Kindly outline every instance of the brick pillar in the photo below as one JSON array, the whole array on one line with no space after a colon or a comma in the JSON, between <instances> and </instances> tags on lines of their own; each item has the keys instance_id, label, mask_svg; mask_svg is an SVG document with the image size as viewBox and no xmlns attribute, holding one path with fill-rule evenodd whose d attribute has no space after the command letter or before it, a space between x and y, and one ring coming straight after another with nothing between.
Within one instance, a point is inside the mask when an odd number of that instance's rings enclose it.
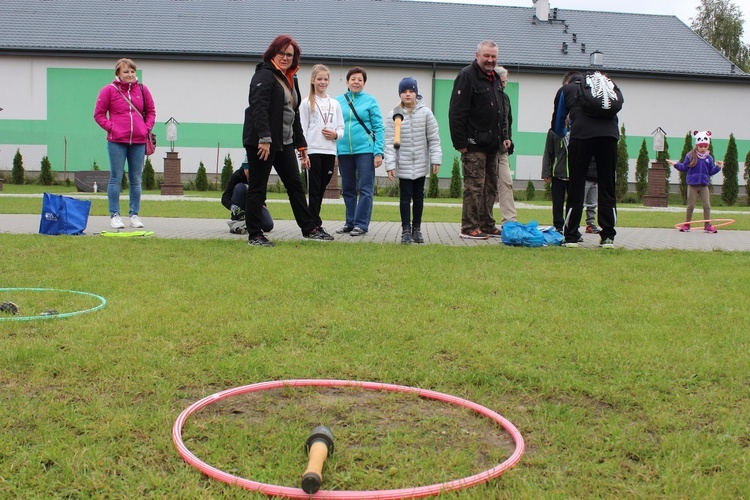
<instances>
[{"instance_id":1,"label":"brick pillar","mask_svg":"<svg viewBox=\"0 0 750 500\"><path fill-rule=\"evenodd\" d=\"M334 172L332 177L324 193L324 198L331 199L338 199L340 196L340 192L338 184L338 163L336 162L334 166Z\"/></svg>"},{"instance_id":2,"label":"brick pillar","mask_svg":"<svg viewBox=\"0 0 750 500\"><path fill-rule=\"evenodd\" d=\"M179 152L166 152L167 156L164 160L164 179L161 188L161 195L183 195L184 193L181 181L181 160L178 156Z\"/></svg>"},{"instance_id":3,"label":"brick pillar","mask_svg":"<svg viewBox=\"0 0 750 500\"><path fill-rule=\"evenodd\" d=\"M662 163L652 162L648 172L648 186L647 193L643 199L644 206L655 207L668 207L668 197L666 193L666 176L667 170Z\"/></svg>"}]
</instances>

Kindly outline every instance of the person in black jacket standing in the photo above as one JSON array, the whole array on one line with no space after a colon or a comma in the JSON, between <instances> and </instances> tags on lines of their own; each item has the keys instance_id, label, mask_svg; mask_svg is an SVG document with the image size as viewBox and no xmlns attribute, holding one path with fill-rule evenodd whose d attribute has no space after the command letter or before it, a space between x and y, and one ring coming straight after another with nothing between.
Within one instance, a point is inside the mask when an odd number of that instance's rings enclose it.
<instances>
[{"instance_id":1,"label":"person in black jacket standing","mask_svg":"<svg viewBox=\"0 0 750 500\"><path fill-rule=\"evenodd\" d=\"M475 60L468 66L462 69L455 80L449 108L449 123L453 147L461 153L464 183L461 229L461 237L471 239L487 239L492 235L501 234L490 211L498 192L498 157L500 148L509 149L511 145L504 108L503 89L499 74L495 71L498 54L498 46L494 41L485 40L478 44Z\"/></svg>"},{"instance_id":2,"label":"person in black jacket standing","mask_svg":"<svg viewBox=\"0 0 750 500\"><path fill-rule=\"evenodd\" d=\"M320 241L332 241L332 237L321 227L309 209L300 178L295 149L298 153L302 163L306 168L310 164L306 152L306 143L301 126L299 111L301 96L295 74L299 68L300 50L295 40L287 35L278 35L263 54L263 62L259 63L250 84L249 105L246 110L243 132L243 144L247 153L249 186L246 201L246 223L250 246L274 246L263 234L261 226L262 207L266 199L267 185L271 167L275 169L286 189L295 218L305 238Z\"/></svg>"},{"instance_id":3,"label":"person in black jacket standing","mask_svg":"<svg viewBox=\"0 0 750 500\"><path fill-rule=\"evenodd\" d=\"M579 226L583 210L585 183L589 166L594 158L598 174L598 217L600 228L600 246L605 249L614 248L616 216L615 179L615 168L617 156L617 143L619 139L619 128L617 116L604 117L592 116L583 111L582 104L579 100L580 82L587 77L579 73L573 73L555 95L552 129L558 137L564 137L567 130L566 123L569 124L570 140L568 146L569 183L564 232L565 240L563 245L569 247L577 247L581 237Z\"/></svg>"}]
</instances>

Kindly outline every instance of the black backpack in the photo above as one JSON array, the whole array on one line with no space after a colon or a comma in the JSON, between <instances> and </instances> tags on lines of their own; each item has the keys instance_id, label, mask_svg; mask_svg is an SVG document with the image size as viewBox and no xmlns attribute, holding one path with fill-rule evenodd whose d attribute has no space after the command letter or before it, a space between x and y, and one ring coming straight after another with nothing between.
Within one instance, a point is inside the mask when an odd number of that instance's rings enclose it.
<instances>
[{"instance_id":1,"label":"black backpack","mask_svg":"<svg viewBox=\"0 0 750 500\"><path fill-rule=\"evenodd\" d=\"M621 109L624 99L619 87L607 76L598 71L585 74L579 81L578 86L578 104L585 115L593 117L602 118L610 118L616 116Z\"/></svg>"}]
</instances>

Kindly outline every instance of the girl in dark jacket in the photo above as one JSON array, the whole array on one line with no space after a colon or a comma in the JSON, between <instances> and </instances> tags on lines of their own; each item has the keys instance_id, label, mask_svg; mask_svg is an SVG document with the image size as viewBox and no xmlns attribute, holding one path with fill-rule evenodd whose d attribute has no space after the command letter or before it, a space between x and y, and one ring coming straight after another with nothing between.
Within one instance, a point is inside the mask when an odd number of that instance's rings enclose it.
<instances>
[{"instance_id":1,"label":"girl in dark jacket","mask_svg":"<svg viewBox=\"0 0 750 500\"><path fill-rule=\"evenodd\" d=\"M266 197L267 185L271 167L275 169L286 189L295 218L305 238L322 241L334 240L318 223L309 210L300 178L295 149L298 153L302 164L307 168L309 160L306 153L306 143L301 127L299 109L301 98L295 74L299 68L300 50L298 44L289 35L279 35L269 46L263 56L263 62L259 63L250 84L249 106L246 110L243 134L243 144L247 152L249 186L246 201L246 223L250 245L274 246L264 235L261 226L261 213Z\"/></svg>"}]
</instances>

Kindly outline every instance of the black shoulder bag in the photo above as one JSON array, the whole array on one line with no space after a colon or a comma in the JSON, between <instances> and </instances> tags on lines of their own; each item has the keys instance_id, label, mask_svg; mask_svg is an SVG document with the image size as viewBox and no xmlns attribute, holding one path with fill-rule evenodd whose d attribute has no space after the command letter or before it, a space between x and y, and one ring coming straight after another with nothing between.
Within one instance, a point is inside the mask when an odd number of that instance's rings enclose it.
<instances>
[{"instance_id":1,"label":"black shoulder bag","mask_svg":"<svg viewBox=\"0 0 750 500\"><path fill-rule=\"evenodd\" d=\"M353 113L355 117L368 135L375 141L375 134L368 128L360 117L357 113L350 98L348 94L345 94L345 98Z\"/></svg>"}]
</instances>

